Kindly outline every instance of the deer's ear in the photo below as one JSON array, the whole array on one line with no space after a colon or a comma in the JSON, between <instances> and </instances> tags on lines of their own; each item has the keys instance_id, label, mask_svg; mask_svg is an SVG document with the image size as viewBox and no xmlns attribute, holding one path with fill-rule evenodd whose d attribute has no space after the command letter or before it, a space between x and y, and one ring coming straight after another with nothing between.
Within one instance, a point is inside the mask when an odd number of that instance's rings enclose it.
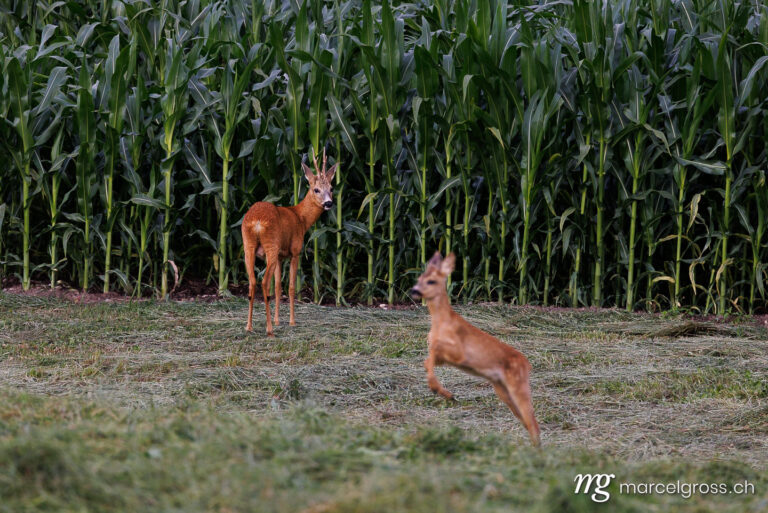
<instances>
[{"instance_id":1,"label":"deer's ear","mask_svg":"<svg viewBox=\"0 0 768 513\"><path fill-rule=\"evenodd\" d=\"M313 183L315 179L315 176L311 169L303 162L301 164L304 171L305 176L310 183Z\"/></svg>"},{"instance_id":2,"label":"deer's ear","mask_svg":"<svg viewBox=\"0 0 768 513\"><path fill-rule=\"evenodd\" d=\"M432 257L428 262L428 266L430 266L439 267L443 259L442 256L439 251L436 251Z\"/></svg>"},{"instance_id":3,"label":"deer's ear","mask_svg":"<svg viewBox=\"0 0 768 513\"><path fill-rule=\"evenodd\" d=\"M455 257L454 253L451 253L443 259L440 265L440 272L444 275L448 275L452 273L454 269L455 265Z\"/></svg>"},{"instance_id":4,"label":"deer's ear","mask_svg":"<svg viewBox=\"0 0 768 513\"><path fill-rule=\"evenodd\" d=\"M339 163L334 163L329 170L327 170L325 174L328 181L329 183L332 180L335 174L338 164Z\"/></svg>"}]
</instances>

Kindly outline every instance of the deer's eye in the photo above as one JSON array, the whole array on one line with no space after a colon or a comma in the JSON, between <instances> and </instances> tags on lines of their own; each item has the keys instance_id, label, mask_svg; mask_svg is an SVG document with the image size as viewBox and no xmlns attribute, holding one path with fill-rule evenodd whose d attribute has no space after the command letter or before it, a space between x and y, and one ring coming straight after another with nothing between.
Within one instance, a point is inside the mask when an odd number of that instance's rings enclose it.
<instances>
[{"instance_id":1,"label":"deer's eye","mask_svg":"<svg viewBox=\"0 0 768 513\"><path fill-rule=\"evenodd\" d=\"M435 285L437 282L434 280L428 280L427 283L427 285Z\"/></svg>"},{"instance_id":2,"label":"deer's eye","mask_svg":"<svg viewBox=\"0 0 768 513\"><path fill-rule=\"evenodd\" d=\"M319 194L320 192L320 190L316 188L315 187L314 192L315 194Z\"/></svg>"}]
</instances>

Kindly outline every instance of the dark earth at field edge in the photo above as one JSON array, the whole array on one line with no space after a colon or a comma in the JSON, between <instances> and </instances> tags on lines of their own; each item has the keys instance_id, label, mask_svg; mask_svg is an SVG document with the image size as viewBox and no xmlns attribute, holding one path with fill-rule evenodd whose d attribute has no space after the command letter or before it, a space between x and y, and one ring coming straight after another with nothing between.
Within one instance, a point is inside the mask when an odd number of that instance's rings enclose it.
<instances>
[{"instance_id":1,"label":"dark earth at field edge","mask_svg":"<svg viewBox=\"0 0 768 513\"><path fill-rule=\"evenodd\" d=\"M15 294L23 294L36 297L64 299L83 304L106 302L125 302L139 299L116 292L102 293L94 286L86 293L67 284L60 285L52 290L48 282L33 280L29 291L23 291L19 279L15 277L6 277L0 281L0 291ZM172 292L171 299L179 301L214 302L228 299L219 295L215 282L206 284L204 279L184 278ZM731 315L724 318L716 315L697 315L691 314L687 316L698 321L732 324L744 324L746 319L737 315ZM390 305L377 301L372 305L360 302L349 302L347 306L368 306L390 310L410 310L421 306L413 301L406 303L397 303ZM594 307L584 307L574 308L566 307L529 305L524 307L536 311L550 312L563 311L597 311L602 309ZM764 308L759 308L757 313L749 317L746 323L768 328L768 314ZM248 298L248 284L229 285L229 292L235 297ZM313 302L312 293L308 288L302 291L297 299L301 302ZM334 300L329 298L319 303L326 306L335 306ZM258 287L256 301L261 302L261 287ZM153 296L145 294L140 300L150 300ZM664 315L659 313L647 313L654 316ZM283 295L282 302L287 302L287 296ZM478 301L478 306L487 303Z\"/></svg>"}]
</instances>

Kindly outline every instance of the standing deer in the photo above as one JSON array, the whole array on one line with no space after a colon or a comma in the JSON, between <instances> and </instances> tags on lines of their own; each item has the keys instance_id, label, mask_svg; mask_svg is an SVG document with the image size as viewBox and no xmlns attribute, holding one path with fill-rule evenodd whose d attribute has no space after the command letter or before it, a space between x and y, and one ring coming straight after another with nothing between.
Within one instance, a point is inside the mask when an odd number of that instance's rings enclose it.
<instances>
[{"instance_id":1,"label":"standing deer","mask_svg":"<svg viewBox=\"0 0 768 513\"><path fill-rule=\"evenodd\" d=\"M244 249L246 267L249 279L249 311L246 330L252 332L252 320L256 281L254 266L256 256L266 260L266 269L261 283L266 313L266 330L268 336L274 336L268 297L270 280L274 275L275 285L275 302L274 325L279 325L279 309L281 293L281 259L290 257L290 279L289 283L290 325L295 325L294 304L297 270L305 233L317 220L324 210L328 210L333 206L331 181L337 168L337 163L326 171L327 157L323 151L322 170L318 166L316 157L312 157L316 174L302 161L302 167L309 184L309 190L301 202L291 207L279 207L267 202L256 202L245 215L241 227Z\"/></svg>"},{"instance_id":2,"label":"standing deer","mask_svg":"<svg viewBox=\"0 0 768 513\"><path fill-rule=\"evenodd\" d=\"M525 426L535 447L540 445L540 430L534 415L529 382L530 364L523 354L469 323L451 308L446 289L446 279L454 269L455 257L452 252L444 259L437 251L429 261L426 269L410 292L414 299L425 299L431 315L431 327L428 337L429 352L424 364L430 389L450 400L454 396L440 384L434 373L434 367L447 364L490 381L499 397Z\"/></svg>"}]
</instances>

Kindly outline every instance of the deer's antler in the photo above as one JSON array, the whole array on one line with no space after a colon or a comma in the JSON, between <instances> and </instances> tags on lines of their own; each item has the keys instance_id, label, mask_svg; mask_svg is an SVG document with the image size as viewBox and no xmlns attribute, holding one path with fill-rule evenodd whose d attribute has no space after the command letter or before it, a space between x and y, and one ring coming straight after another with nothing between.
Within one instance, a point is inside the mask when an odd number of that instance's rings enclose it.
<instances>
[{"instance_id":1,"label":"deer's antler","mask_svg":"<svg viewBox=\"0 0 768 513\"><path fill-rule=\"evenodd\" d=\"M327 158L326 152L326 150L324 147L323 154L323 159L322 172L325 177L326 170Z\"/></svg>"},{"instance_id":2,"label":"deer's antler","mask_svg":"<svg viewBox=\"0 0 768 513\"><path fill-rule=\"evenodd\" d=\"M317 158L314 151L314 148L311 148L313 162L315 170L315 172L318 176L320 174L320 170L318 167Z\"/></svg>"}]
</instances>

